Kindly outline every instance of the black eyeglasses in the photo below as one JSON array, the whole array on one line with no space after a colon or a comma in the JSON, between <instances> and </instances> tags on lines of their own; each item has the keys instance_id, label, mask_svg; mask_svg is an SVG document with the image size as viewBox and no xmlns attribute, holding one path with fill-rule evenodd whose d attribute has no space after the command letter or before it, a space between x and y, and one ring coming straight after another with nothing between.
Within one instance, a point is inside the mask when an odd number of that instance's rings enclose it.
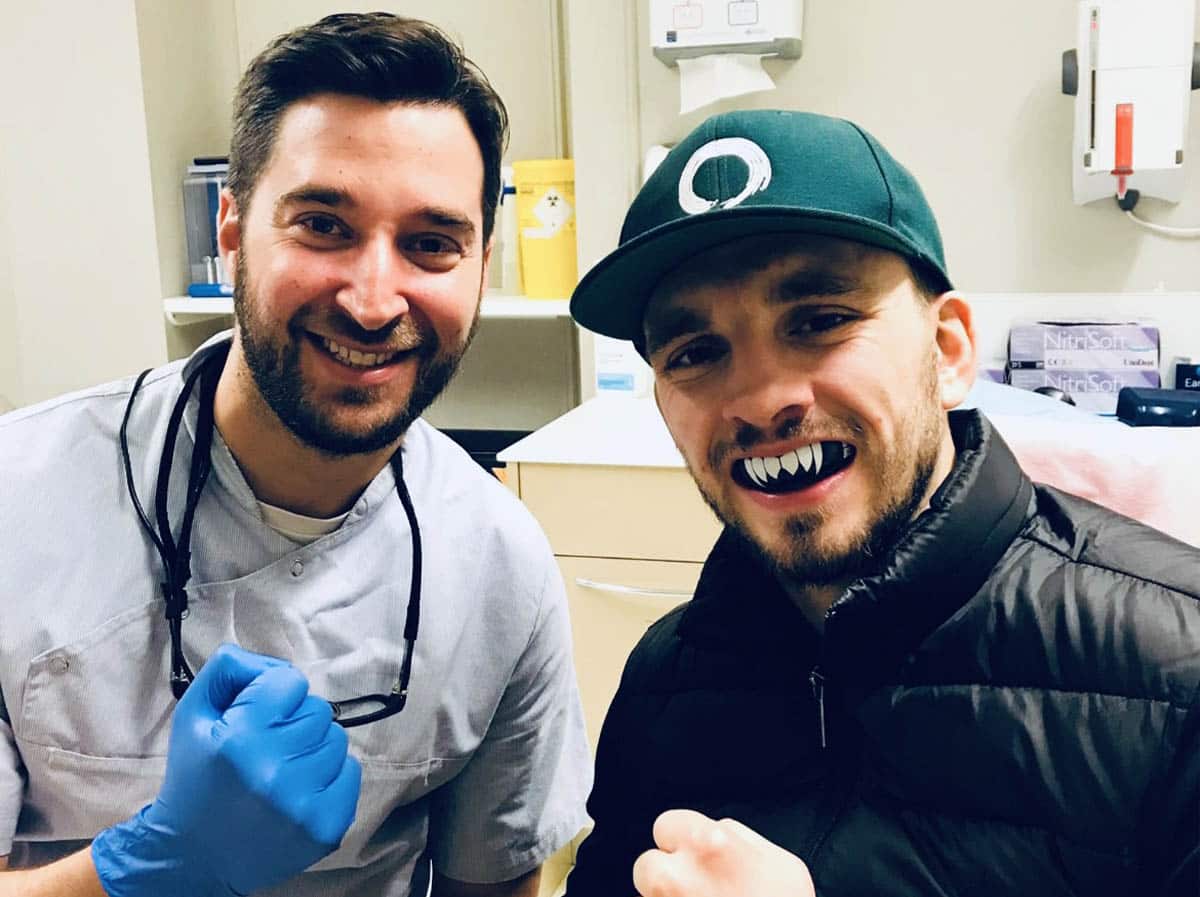
<instances>
[{"instance_id":1,"label":"black eyeglasses","mask_svg":"<svg viewBox=\"0 0 1200 897\"><path fill-rule=\"evenodd\" d=\"M134 401L149 370L143 371L136 379L124 412L119 434L127 486L142 525L161 557L165 576L160 584L171 641L170 690L178 701L195 677L182 651L182 621L189 616L187 586L190 579L190 537L198 501L211 469L211 448L214 430L214 396L226 353L219 352L190 374L169 418L157 479L155 498L156 531L139 500L134 482L127 430ZM389 694L374 694L330 702L335 722L347 728L367 724L399 713L406 704L418 625L422 564L420 535L415 511L403 477L401 450L396 450L391 460L398 495L407 516L412 536L412 570L404 633L404 650L398 677ZM200 380L200 400L195 445L191 460L185 506L177 541L172 537L167 508L168 490L178 432L189 397Z\"/></svg>"}]
</instances>

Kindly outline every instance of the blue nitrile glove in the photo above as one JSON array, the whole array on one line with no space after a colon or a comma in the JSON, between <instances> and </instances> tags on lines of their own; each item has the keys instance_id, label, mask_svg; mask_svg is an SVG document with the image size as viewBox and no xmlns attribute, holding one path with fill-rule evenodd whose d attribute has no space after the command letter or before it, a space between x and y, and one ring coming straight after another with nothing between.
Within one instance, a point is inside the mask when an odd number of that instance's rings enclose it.
<instances>
[{"instance_id":1,"label":"blue nitrile glove","mask_svg":"<svg viewBox=\"0 0 1200 897\"><path fill-rule=\"evenodd\" d=\"M229 897L275 885L295 875L336 849L355 816L361 776L359 762L348 756L345 730L333 723L329 703L308 694L308 680L290 664L223 644L203 667L175 709L164 780L156 800L130 819L101 832L92 843L92 857L101 883L111 897Z\"/></svg>"}]
</instances>

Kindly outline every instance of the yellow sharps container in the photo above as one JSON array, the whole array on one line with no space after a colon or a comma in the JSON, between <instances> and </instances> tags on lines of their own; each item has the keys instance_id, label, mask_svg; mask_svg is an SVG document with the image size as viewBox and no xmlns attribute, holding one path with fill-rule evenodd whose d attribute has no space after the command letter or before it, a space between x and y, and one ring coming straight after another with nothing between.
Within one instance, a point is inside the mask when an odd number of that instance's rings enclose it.
<instances>
[{"instance_id":1,"label":"yellow sharps container","mask_svg":"<svg viewBox=\"0 0 1200 897\"><path fill-rule=\"evenodd\" d=\"M574 165L571 159L520 160L513 163L513 178L516 191L521 273L524 294L530 298L563 299L570 295L577 281L575 196L574 187Z\"/></svg>"}]
</instances>

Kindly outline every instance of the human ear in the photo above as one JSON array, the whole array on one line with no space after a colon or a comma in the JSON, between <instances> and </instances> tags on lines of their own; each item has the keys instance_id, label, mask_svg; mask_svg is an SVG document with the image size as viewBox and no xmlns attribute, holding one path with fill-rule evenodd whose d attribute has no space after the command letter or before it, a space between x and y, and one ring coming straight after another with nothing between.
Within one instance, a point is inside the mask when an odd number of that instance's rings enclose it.
<instances>
[{"instance_id":1,"label":"human ear","mask_svg":"<svg viewBox=\"0 0 1200 897\"><path fill-rule=\"evenodd\" d=\"M221 191L217 219L217 243L226 275L231 283L235 282L237 267L237 260L240 249L240 216L237 202L230 190L226 188Z\"/></svg>"},{"instance_id":2,"label":"human ear","mask_svg":"<svg viewBox=\"0 0 1200 897\"><path fill-rule=\"evenodd\" d=\"M976 374L976 340L971 309L964 296L955 290L940 295L933 303L933 311L936 316L936 339L940 398L943 408L948 410L957 406L963 401L974 382Z\"/></svg>"}]
</instances>

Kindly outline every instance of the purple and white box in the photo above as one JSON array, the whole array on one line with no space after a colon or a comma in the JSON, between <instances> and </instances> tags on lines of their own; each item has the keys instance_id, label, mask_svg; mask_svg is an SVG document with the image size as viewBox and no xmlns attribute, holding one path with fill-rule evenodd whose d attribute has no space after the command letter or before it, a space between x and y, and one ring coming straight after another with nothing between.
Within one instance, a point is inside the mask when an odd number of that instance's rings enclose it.
<instances>
[{"instance_id":1,"label":"purple and white box","mask_svg":"<svg viewBox=\"0 0 1200 897\"><path fill-rule=\"evenodd\" d=\"M1148 323L1088 321L1048 321L1014 325L1010 331L1008 360L1010 369L1064 369L1079 372L1091 371L1134 370L1159 371L1160 345L1158 326Z\"/></svg>"},{"instance_id":2,"label":"purple and white box","mask_svg":"<svg viewBox=\"0 0 1200 897\"><path fill-rule=\"evenodd\" d=\"M1078 408L1101 414L1115 414L1119 391L1126 386L1144 388L1159 388L1162 383L1157 369L1076 370L1054 369L1014 369L1009 371L1009 381L1011 385L1023 389L1034 390L1040 387L1051 387L1061 390L1071 396Z\"/></svg>"}]
</instances>

